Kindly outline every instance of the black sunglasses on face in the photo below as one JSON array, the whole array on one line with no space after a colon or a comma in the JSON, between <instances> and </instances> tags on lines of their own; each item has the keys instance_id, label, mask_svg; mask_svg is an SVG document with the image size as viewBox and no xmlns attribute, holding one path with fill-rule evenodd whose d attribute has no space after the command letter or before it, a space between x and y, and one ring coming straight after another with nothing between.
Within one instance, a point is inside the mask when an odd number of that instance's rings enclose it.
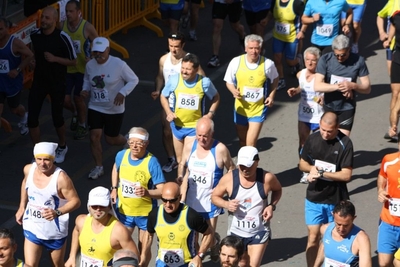
<instances>
[{"instance_id":1,"label":"black sunglasses on face","mask_svg":"<svg viewBox=\"0 0 400 267\"><path fill-rule=\"evenodd\" d=\"M167 202L172 203L174 203L179 200L179 197L172 199L166 199L161 197L162 202L167 203Z\"/></svg>"}]
</instances>

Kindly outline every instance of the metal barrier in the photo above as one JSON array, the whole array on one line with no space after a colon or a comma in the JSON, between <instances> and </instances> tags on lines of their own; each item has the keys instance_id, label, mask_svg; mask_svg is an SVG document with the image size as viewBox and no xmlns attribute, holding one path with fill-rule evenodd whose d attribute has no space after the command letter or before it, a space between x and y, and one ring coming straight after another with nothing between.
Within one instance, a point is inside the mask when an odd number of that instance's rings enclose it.
<instances>
[{"instance_id":1,"label":"metal barrier","mask_svg":"<svg viewBox=\"0 0 400 267\"><path fill-rule=\"evenodd\" d=\"M155 18L161 18L159 11L158 13L159 1L157 0L81 0L82 16L93 24L100 36L107 37L110 41L111 48L121 53L124 58L129 58L129 54L127 50L110 38L111 35L121 30L125 35L129 29L138 26L144 26L155 32L158 37L163 37L163 32L159 27L149 21L148 19ZM52 4L58 11L59 7L58 4Z\"/></svg>"}]
</instances>

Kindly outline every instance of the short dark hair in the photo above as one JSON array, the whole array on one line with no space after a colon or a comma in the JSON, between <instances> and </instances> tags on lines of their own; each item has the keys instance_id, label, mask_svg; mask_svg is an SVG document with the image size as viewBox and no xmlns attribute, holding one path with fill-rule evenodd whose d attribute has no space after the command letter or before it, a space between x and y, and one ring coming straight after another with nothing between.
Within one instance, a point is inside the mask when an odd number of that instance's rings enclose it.
<instances>
[{"instance_id":1,"label":"short dark hair","mask_svg":"<svg viewBox=\"0 0 400 267\"><path fill-rule=\"evenodd\" d=\"M238 257L240 259L244 253L244 245L241 238L238 238L240 237L229 235L231 236L227 236L221 240L220 245L220 251L223 246L231 247L235 249Z\"/></svg>"},{"instance_id":2,"label":"short dark hair","mask_svg":"<svg viewBox=\"0 0 400 267\"><path fill-rule=\"evenodd\" d=\"M75 0L72 0L68 1L66 5L71 4L75 4L77 10L81 10L81 3L79 1Z\"/></svg>"},{"instance_id":3,"label":"short dark hair","mask_svg":"<svg viewBox=\"0 0 400 267\"><path fill-rule=\"evenodd\" d=\"M0 229L0 238L6 239L6 238L10 239L11 245L15 245L16 243L16 241L14 236L15 235L11 232L12 231L6 228L2 229Z\"/></svg>"},{"instance_id":4,"label":"short dark hair","mask_svg":"<svg viewBox=\"0 0 400 267\"><path fill-rule=\"evenodd\" d=\"M341 217L346 217L350 215L350 216L355 217L356 212L355 207L349 200L343 200L336 204L333 210L334 215L335 214L337 214Z\"/></svg>"},{"instance_id":5,"label":"short dark hair","mask_svg":"<svg viewBox=\"0 0 400 267\"><path fill-rule=\"evenodd\" d=\"M173 32L168 35L168 39L178 40L182 42L180 43L183 44L185 43L185 35L183 33L179 32Z\"/></svg>"},{"instance_id":6,"label":"short dark hair","mask_svg":"<svg viewBox=\"0 0 400 267\"><path fill-rule=\"evenodd\" d=\"M192 63L194 68L198 68L200 66L200 62L198 57L194 54L190 53L188 53L183 57L182 62L190 62Z\"/></svg>"}]
</instances>

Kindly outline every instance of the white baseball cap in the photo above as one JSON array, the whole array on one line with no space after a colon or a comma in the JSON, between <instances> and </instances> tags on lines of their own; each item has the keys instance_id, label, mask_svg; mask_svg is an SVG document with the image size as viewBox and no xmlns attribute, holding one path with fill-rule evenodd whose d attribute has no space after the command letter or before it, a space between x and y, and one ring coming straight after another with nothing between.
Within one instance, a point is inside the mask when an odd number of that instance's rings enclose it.
<instances>
[{"instance_id":1,"label":"white baseball cap","mask_svg":"<svg viewBox=\"0 0 400 267\"><path fill-rule=\"evenodd\" d=\"M251 167L256 160L259 160L258 151L255 147L249 146L244 146L239 150L237 160L237 165L242 165L247 167Z\"/></svg>"},{"instance_id":2,"label":"white baseball cap","mask_svg":"<svg viewBox=\"0 0 400 267\"><path fill-rule=\"evenodd\" d=\"M107 207L109 206L111 202L110 193L108 189L104 187L100 186L94 188L89 192L88 203L87 202L88 207L90 206L94 206L98 205L99 206Z\"/></svg>"},{"instance_id":3,"label":"white baseball cap","mask_svg":"<svg viewBox=\"0 0 400 267\"><path fill-rule=\"evenodd\" d=\"M93 42L92 49L90 49L94 52L104 52L109 46L109 42L107 38L103 37L98 37L93 40Z\"/></svg>"}]
</instances>

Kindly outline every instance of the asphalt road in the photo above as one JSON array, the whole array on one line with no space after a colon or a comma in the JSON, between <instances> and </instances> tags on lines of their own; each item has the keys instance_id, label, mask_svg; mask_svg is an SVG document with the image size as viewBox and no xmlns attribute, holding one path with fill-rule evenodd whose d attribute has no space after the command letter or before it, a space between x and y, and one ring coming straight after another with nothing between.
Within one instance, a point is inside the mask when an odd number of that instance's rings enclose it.
<instances>
[{"instance_id":1,"label":"asphalt road","mask_svg":"<svg viewBox=\"0 0 400 267\"><path fill-rule=\"evenodd\" d=\"M378 34L375 24L376 12L385 5L383 1L369 1L364 17L363 32L360 42L360 54L366 58L372 83L372 94L357 97L358 104L355 122L351 136L355 150L353 177L348 186L352 200L356 207L358 216L355 222L369 234L372 247L373 264L377 267L376 244L377 227L381 205L377 200L376 179L382 158L385 154L397 151L397 145L381 138L388 127L390 93L389 80L386 68L385 52L378 38ZM307 229L304 222L304 201L306 186L299 183L300 173L297 167L298 162L297 111L299 97L289 98L284 90L277 92L274 107L270 110L257 145L260 152L260 166L276 174L283 187L283 195L272 220L273 237L263 258L262 266L305 266L305 249L307 237ZM156 155L162 165L167 161L161 140L160 106L159 101L153 101L150 95L154 88L154 81L157 71L159 57L164 54L167 48L167 38L158 38L155 33L143 27L138 27L130 30L127 35L117 34L111 38L128 49L130 56L127 62L138 76L141 82L126 100L126 111L121 133L127 132L131 126L144 126L150 133L149 151ZM196 42L187 41L185 49L199 56L203 67L221 94L221 103L215 119L215 137L226 144L235 158L239 147L232 120L232 111L233 99L225 86L223 76L230 59L242 52L237 36L230 28L229 23L225 22L220 53L221 66L215 69L205 67L212 53L211 40L212 29L211 12L211 4L207 2L205 8L201 10ZM12 133L6 133L0 129L0 178L2 182L0 189L0 228L7 227L14 231L20 246L16 255L22 257L23 251L23 243L22 228L15 223L14 215L19 203L20 185L23 178L22 167L31 161L33 147L28 136L20 136L17 126L17 120L6 108L4 115L11 122L14 129ZM82 200L82 207L71 214L70 232L75 218L79 214L87 212L86 207L87 195L91 188L100 185L110 187L110 175L115 155L122 148L103 145L105 174L99 180L88 180L87 176L94 164L91 156L88 138L80 141L73 140L73 133L67 129L67 142L69 149L65 162L59 165L71 176ZM50 106L47 101L43 107L40 121L43 141L58 141L51 121ZM217 231L224 237L227 227L227 218L224 214L219 220ZM50 266L47 254L43 256L40 266ZM271 39L266 44L266 56L271 57ZM288 88L297 85L294 78L287 78ZM219 266L206 258L205 267ZM23 92L23 103L27 103L28 90ZM70 115L65 111L66 125L69 126ZM166 174L166 179L175 179L175 173ZM270 26L266 34L267 39L271 37ZM159 20L151 20L156 24L162 26ZM153 243L153 256L157 253ZM113 55L121 56L114 50ZM310 43L305 42L304 49ZM286 76L290 75L286 69Z\"/></svg>"}]
</instances>

